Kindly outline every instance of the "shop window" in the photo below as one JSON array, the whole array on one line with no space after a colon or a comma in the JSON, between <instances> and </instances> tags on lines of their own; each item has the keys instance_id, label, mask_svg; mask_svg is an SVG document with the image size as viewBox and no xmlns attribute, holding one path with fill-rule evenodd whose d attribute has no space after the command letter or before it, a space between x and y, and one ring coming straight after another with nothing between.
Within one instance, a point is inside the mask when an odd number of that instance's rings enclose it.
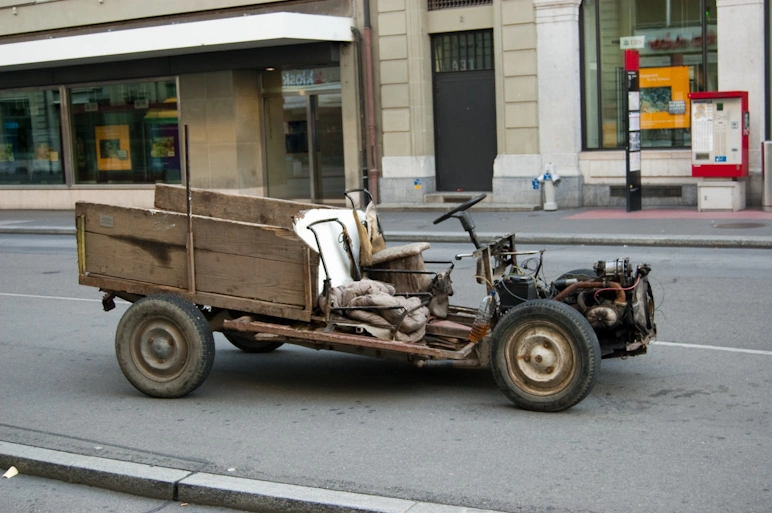
<instances>
[{"instance_id":1,"label":"shop window","mask_svg":"<svg viewBox=\"0 0 772 513\"><path fill-rule=\"evenodd\" d=\"M625 118L623 95L623 51L620 43L635 37L640 55L641 119L641 146L646 148L691 146L688 93L694 91L717 90L717 53L716 0L584 0L582 6L583 47L582 52L583 76L584 145L587 149L622 148L625 143Z\"/></svg>"},{"instance_id":2,"label":"shop window","mask_svg":"<svg viewBox=\"0 0 772 513\"><path fill-rule=\"evenodd\" d=\"M262 75L262 86L264 95L266 160L269 195L274 198L310 200L316 202L333 202L343 200L345 187L345 173L340 71L338 67L266 71Z\"/></svg>"},{"instance_id":3,"label":"shop window","mask_svg":"<svg viewBox=\"0 0 772 513\"><path fill-rule=\"evenodd\" d=\"M62 162L62 137L60 119L60 97L58 89L20 92L0 92L0 185L65 184Z\"/></svg>"},{"instance_id":4,"label":"shop window","mask_svg":"<svg viewBox=\"0 0 772 513\"><path fill-rule=\"evenodd\" d=\"M174 80L70 88L74 154L73 184L150 184L158 182L181 183L181 167L176 84Z\"/></svg>"},{"instance_id":5,"label":"shop window","mask_svg":"<svg viewBox=\"0 0 772 513\"><path fill-rule=\"evenodd\" d=\"M492 30L481 30L480 31L460 32L436 35L432 37L434 71L439 73L444 72L473 71L478 70L488 70L493 69Z\"/></svg>"}]
</instances>

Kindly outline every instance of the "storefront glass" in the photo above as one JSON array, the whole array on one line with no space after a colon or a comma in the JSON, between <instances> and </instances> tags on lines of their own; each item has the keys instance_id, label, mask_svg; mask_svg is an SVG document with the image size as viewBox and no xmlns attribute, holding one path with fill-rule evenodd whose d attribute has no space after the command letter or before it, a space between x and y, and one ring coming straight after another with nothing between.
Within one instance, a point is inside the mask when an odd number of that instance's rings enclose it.
<instances>
[{"instance_id":1,"label":"storefront glass","mask_svg":"<svg viewBox=\"0 0 772 513\"><path fill-rule=\"evenodd\" d=\"M343 159L343 132L339 68L318 68L301 70L267 71L263 74L263 88L265 96L265 108L268 185L269 196L282 199L299 199L315 201L342 201L345 188L345 171Z\"/></svg>"},{"instance_id":2,"label":"storefront glass","mask_svg":"<svg viewBox=\"0 0 772 513\"><path fill-rule=\"evenodd\" d=\"M688 93L694 91L717 90L717 55L716 0L584 0L582 4L584 144L587 149L624 147L625 141L623 90L623 45L639 50L640 55L641 123L641 145L645 148L690 146L689 108Z\"/></svg>"},{"instance_id":3,"label":"storefront glass","mask_svg":"<svg viewBox=\"0 0 772 513\"><path fill-rule=\"evenodd\" d=\"M70 89L74 153L73 184L151 184L156 182L181 183L181 166L176 87L174 79L161 81L79 87Z\"/></svg>"},{"instance_id":4,"label":"storefront glass","mask_svg":"<svg viewBox=\"0 0 772 513\"><path fill-rule=\"evenodd\" d=\"M60 118L60 97L58 89L20 92L0 92L0 185L48 185L65 183L62 162L62 136Z\"/></svg>"}]
</instances>

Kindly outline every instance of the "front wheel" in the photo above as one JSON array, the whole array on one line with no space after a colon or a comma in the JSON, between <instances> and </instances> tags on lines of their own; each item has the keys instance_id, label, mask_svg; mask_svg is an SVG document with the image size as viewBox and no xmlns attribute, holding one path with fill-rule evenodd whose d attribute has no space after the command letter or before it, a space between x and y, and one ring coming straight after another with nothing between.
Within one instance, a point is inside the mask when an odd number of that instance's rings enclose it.
<instances>
[{"instance_id":1,"label":"front wheel","mask_svg":"<svg viewBox=\"0 0 772 513\"><path fill-rule=\"evenodd\" d=\"M554 412L570 408L585 398L594 387L600 367L600 349L597 337L587 320L572 308L562 303L551 300L535 300L519 304L510 310L497 324L491 336L491 366L496 383L508 398L520 408L537 411Z\"/></svg>"},{"instance_id":2,"label":"front wheel","mask_svg":"<svg viewBox=\"0 0 772 513\"><path fill-rule=\"evenodd\" d=\"M117 359L125 376L138 390L152 397L173 398L184 396L194 390L203 383L213 366L215 350L213 335L204 316L194 304L171 294L161 294L140 299L127 310L118 324L115 343Z\"/></svg>"}]
</instances>

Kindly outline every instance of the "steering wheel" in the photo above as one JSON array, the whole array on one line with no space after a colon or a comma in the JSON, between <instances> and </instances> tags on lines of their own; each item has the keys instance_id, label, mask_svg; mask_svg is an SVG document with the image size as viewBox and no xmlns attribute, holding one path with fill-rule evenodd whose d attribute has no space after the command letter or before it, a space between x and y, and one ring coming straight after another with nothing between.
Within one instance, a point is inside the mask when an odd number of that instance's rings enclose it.
<instances>
[{"instance_id":1,"label":"steering wheel","mask_svg":"<svg viewBox=\"0 0 772 513\"><path fill-rule=\"evenodd\" d=\"M467 201L447 212L438 218L433 221L435 225L444 221L448 219L458 212L464 211L470 208L478 203L487 197L487 193L484 193Z\"/></svg>"}]
</instances>

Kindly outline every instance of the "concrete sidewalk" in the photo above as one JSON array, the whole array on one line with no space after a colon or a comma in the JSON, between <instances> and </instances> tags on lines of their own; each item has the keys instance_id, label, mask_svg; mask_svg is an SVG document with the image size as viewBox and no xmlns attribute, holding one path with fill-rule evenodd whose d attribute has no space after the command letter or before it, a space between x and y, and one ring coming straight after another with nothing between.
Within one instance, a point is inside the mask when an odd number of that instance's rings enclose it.
<instances>
[{"instance_id":1,"label":"concrete sidewalk","mask_svg":"<svg viewBox=\"0 0 772 513\"><path fill-rule=\"evenodd\" d=\"M296 513L348 513L352 512L389 513L496 513L491 510L486 510L308 487L162 467L57 451L0 441L0 468L3 472L13 465L20 473L77 484L82 484L135 495L164 500L208 506L226 507L246 511Z\"/></svg>"},{"instance_id":2,"label":"concrete sidewalk","mask_svg":"<svg viewBox=\"0 0 772 513\"><path fill-rule=\"evenodd\" d=\"M748 209L737 212L698 212L695 207L677 208L648 208L631 214L621 209L584 208L560 210L553 212L526 209L519 211L496 210L488 206L481 208L477 206L469 211L475 223L479 239L484 241L501 234L513 232L517 233L517 241L522 244L565 245L622 245L684 247L772 248L772 212L764 212L759 209ZM381 222L388 241L470 242L457 219L449 219L437 226L431 222L453 206L447 205L429 210L408 206L382 205L380 211ZM45 234L74 235L74 211L36 211L0 210L0 234Z\"/></svg>"}]
</instances>

